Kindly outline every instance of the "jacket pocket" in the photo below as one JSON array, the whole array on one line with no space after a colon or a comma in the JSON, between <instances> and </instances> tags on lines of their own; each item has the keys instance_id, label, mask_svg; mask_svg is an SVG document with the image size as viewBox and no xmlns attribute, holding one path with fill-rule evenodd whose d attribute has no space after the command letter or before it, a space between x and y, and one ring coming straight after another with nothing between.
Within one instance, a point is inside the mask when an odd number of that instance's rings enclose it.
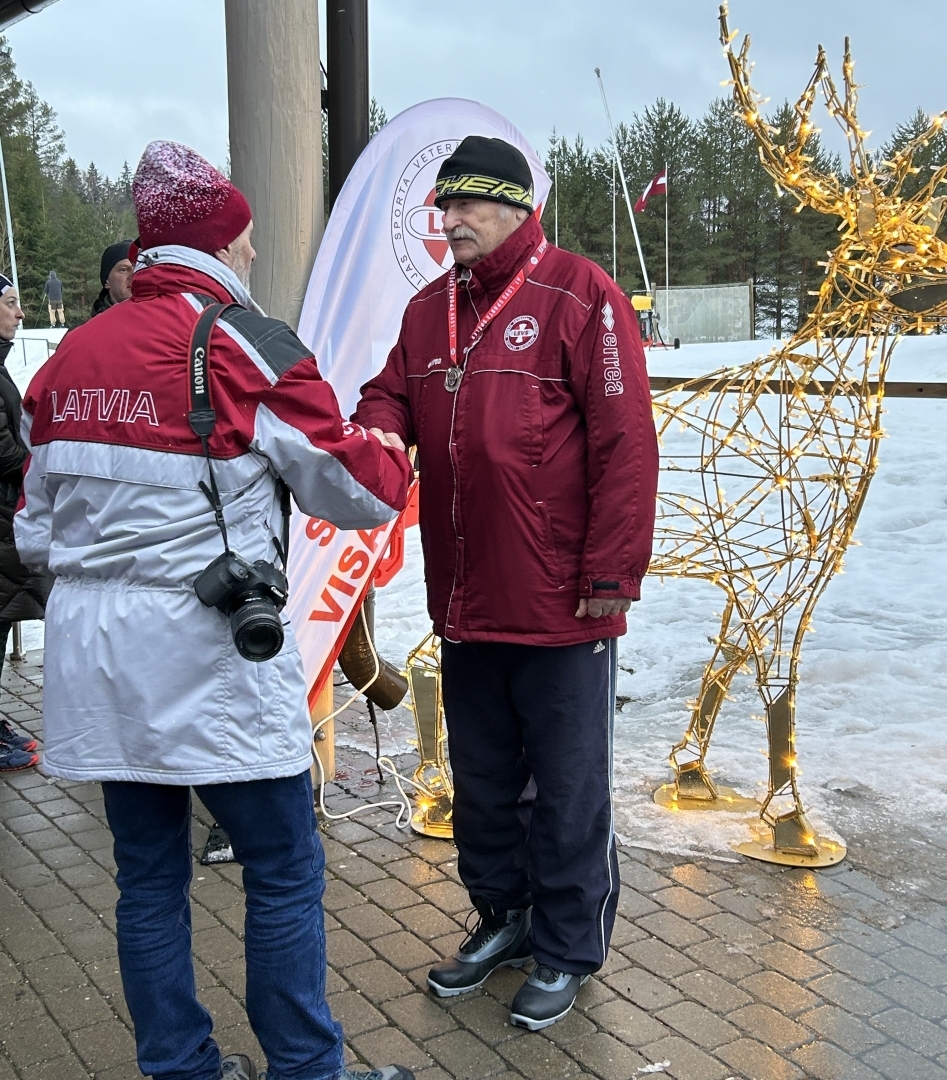
<instances>
[{"instance_id":1,"label":"jacket pocket","mask_svg":"<svg viewBox=\"0 0 947 1080\"><path fill-rule=\"evenodd\" d=\"M555 536L550 515L547 504L543 501L537 501L535 504L540 515L543 545L543 555L549 571L549 575L559 588L565 587L565 579L555 540Z\"/></svg>"},{"instance_id":2,"label":"jacket pocket","mask_svg":"<svg viewBox=\"0 0 947 1080\"><path fill-rule=\"evenodd\" d=\"M529 464L534 467L541 466L543 458L544 432L544 425L542 403L542 389L539 383L529 382L528 387L527 432L528 442L527 449ZM546 516L547 524L549 520L547 512Z\"/></svg>"}]
</instances>

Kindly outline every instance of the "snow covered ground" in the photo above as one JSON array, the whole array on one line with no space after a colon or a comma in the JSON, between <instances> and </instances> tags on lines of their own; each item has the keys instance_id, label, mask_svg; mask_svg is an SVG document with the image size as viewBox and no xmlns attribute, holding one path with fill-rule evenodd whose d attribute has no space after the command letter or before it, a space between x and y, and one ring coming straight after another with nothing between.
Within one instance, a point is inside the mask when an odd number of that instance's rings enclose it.
<instances>
[{"instance_id":1,"label":"snow covered ground","mask_svg":"<svg viewBox=\"0 0 947 1080\"><path fill-rule=\"evenodd\" d=\"M882 821L889 828L919 819L947 820L947 400L888 399L881 461L855 536L862 545L849 549L844 573L831 582L815 613L815 633L807 638L798 697L798 747L803 798L819 830L850 838ZM747 838L746 820L727 814L673 814L654 805L651 792L670 778L666 754L687 725L687 701L696 695L723 599L719 590L704 582L651 578L630 615L628 635L621 641L618 691L623 701L616 728L615 778L618 831L632 843L668 851L726 854L729 841ZM750 675L736 680L715 731L709 764L717 777L749 795L766 790L765 728L756 718L763 710ZM405 569L378 594L376 624L380 652L399 665L428 631L418 531L407 533ZM694 375L753 359L773 343L745 342L648 353L650 373ZM896 348L889 379L947 382L947 337L907 338ZM382 723L385 753L405 752L414 734L409 714L400 708ZM18 363L19 338L8 366L21 386L44 357L46 332L32 332L27 364ZM42 644L42 624L27 624L28 647ZM370 732L355 741L364 750L374 750Z\"/></svg>"},{"instance_id":2,"label":"snow covered ground","mask_svg":"<svg viewBox=\"0 0 947 1080\"><path fill-rule=\"evenodd\" d=\"M800 779L803 798L819 831L848 839L883 820L908 823L922 815L947 821L947 400L888 399L881 463L855 534L862 546L850 548L843 574L834 578L816 609L813 634L807 637L797 700ZM688 723L687 701L696 696L724 595L708 582L653 578L646 581L642 601L631 609L628 634L620 643L618 693L625 700L616 721L615 779L618 832L634 844L679 852L726 853L729 842L747 839L746 820L730 814L671 813L653 804L652 791L671 778L666 756ZM767 775L762 707L752 676L739 676L717 724L708 761L716 777L748 795L764 793ZM376 624L379 648L391 662L401 662L427 629L418 531L409 530L405 571L378 594ZM748 361L771 347L773 342L744 342L648 352L649 370L656 375L693 375ZM889 375L890 380L947 381L947 337L907 338L897 346ZM404 749L413 732L407 720L393 717L389 727L390 748Z\"/></svg>"}]
</instances>

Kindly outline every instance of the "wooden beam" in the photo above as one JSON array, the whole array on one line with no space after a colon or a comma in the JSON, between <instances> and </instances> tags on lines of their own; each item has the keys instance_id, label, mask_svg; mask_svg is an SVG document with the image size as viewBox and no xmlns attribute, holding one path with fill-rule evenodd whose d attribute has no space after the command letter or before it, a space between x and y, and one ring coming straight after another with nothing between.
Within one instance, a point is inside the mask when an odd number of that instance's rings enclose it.
<instances>
[{"instance_id":1,"label":"wooden beam","mask_svg":"<svg viewBox=\"0 0 947 1080\"><path fill-rule=\"evenodd\" d=\"M686 386L688 392L695 392L704 390L728 393L736 393L756 388L757 380L722 377L691 377L677 376L665 377L651 376L649 380L651 391L672 391ZM886 381L883 390L884 396L895 398L947 398L947 383ZM852 396L861 392L862 384L852 380L846 388L834 388L829 380L820 383L814 380L800 386L804 393L814 395L834 394ZM774 394L795 393L796 385L787 381L767 380L763 384L768 391ZM877 381L870 381L868 385L870 393L877 394L879 385Z\"/></svg>"}]
</instances>

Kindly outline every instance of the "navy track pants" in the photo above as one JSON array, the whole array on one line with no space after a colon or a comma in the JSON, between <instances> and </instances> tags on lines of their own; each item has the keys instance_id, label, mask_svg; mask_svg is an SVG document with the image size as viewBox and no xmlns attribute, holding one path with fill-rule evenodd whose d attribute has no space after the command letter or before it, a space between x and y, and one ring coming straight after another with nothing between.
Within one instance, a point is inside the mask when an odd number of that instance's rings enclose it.
<instances>
[{"instance_id":1,"label":"navy track pants","mask_svg":"<svg viewBox=\"0 0 947 1080\"><path fill-rule=\"evenodd\" d=\"M588 974L605 964L620 889L612 807L612 760L617 644L615 639L564 646L441 642L443 694L451 766L455 788L453 820L460 876L473 901L484 899L497 911L513 907L527 892L533 899L532 932L535 960L571 974Z\"/></svg>"}]
</instances>

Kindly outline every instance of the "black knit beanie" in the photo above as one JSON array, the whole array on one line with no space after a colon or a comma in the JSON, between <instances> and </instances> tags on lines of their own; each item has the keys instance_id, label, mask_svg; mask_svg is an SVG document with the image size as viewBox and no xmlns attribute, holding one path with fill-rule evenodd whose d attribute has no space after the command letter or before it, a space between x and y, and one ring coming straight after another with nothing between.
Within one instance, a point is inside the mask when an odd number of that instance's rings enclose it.
<instances>
[{"instance_id":1,"label":"black knit beanie","mask_svg":"<svg viewBox=\"0 0 947 1080\"><path fill-rule=\"evenodd\" d=\"M100 271L100 283L105 286L108 276L117 263L129 257L129 251L132 240L122 240L107 247L101 256Z\"/></svg>"},{"instance_id":2,"label":"black knit beanie","mask_svg":"<svg viewBox=\"0 0 947 1080\"><path fill-rule=\"evenodd\" d=\"M534 193L532 175L526 158L519 149L500 139L472 135L464 139L452 155L441 164L436 182L434 203L440 209L445 200L453 198L467 198L493 200L532 211Z\"/></svg>"}]
</instances>

